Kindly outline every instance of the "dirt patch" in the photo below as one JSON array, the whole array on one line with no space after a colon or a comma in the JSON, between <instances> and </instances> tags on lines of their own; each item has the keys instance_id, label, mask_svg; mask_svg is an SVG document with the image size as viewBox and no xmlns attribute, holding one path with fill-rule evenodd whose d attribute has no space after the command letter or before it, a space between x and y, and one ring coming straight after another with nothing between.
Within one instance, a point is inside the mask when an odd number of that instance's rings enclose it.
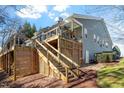
<instances>
[{"instance_id":1,"label":"dirt patch","mask_svg":"<svg viewBox=\"0 0 124 93\"><path fill-rule=\"evenodd\" d=\"M19 87L24 88L65 88L80 87L78 88L83 87L98 87L94 84L97 84L95 83L96 77L96 71L92 70L86 70L85 68L85 71L82 71L82 76L78 79L72 82L66 84L66 83L61 80L58 79L53 77L47 77L40 74L33 75L18 79L18 80L11 83L10 86L10 87L14 87L14 88L18 87L19 89ZM84 72L86 73L83 73Z\"/></svg>"},{"instance_id":2,"label":"dirt patch","mask_svg":"<svg viewBox=\"0 0 124 93\"><path fill-rule=\"evenodd\" d=\"M97 88L98 87L96 83L96 78L95 78L88 80L82 83L75 86L73 87L78 88Z\"/></svg>"},{"instance_id":3,"label":"dirt patch","mask_svg":"<svg viewBox=\"0 0 124 93\"><path fill-rule=\"evenodd\" d=\"M17 88L15 87L28 88L42 88L53 87L61 85L65 84L64 83L63 81L53 77L50 77L44 76L40 74L34 74L36 75L32 75L22 78L18 79L18 80L11 83L10 86L10 87L14 87ZM55 83L59 83L57 85L53 84Z\"/></svg>"},{"instance_id":4,"label":"dirt patch","mask_svg":"<svg viewBox=\"0 0 124 93\"><path fill-rule=\"evenodd\" d=\"M13 82L8 79L5 79L0 82L0 87L4 87L17 88L96 88L98 87L96 82L97 76L97 70L101 69L101 68L109 65L110 66L116 65L118 63L99 63L97 64L87 65L81 68L80 67L81 73L81 77L78 79L72 82L66 84L66 83L61 80L57 79L58 78L44 76L40 74L37 74L28 76L21 78L20 77L17 81L13 81Z\"/></svg>"}]
</instances>

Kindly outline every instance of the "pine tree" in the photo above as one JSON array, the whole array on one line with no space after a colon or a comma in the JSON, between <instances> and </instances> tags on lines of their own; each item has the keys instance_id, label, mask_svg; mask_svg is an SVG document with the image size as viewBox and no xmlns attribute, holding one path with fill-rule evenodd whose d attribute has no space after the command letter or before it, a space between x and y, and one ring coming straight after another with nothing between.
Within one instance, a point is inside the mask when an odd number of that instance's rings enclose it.
<instances>
[{"instance_id":1,"label":"pine tree","mask_svg":"<svg viewBox=\"0 0 124 93\"><path fill-rule=\"evenodd\" d=\"M121 54L121 52L118 46L114 46L112 50L113 50L114 53L115 51L115 58L120 58Z\"/></svg>"},{"instance_id":2,"label":"pine tree","mask_svg":"<svg viewBox=\"0 0 124 93\"><path fill-rule=\"evenodd\" d=\"M36 26L33 24L32 29L32 33L38 32L37 31Z\"/></svg>"},{"instance_id":3,"label":"pine tree","mask_svg":"<svg viewBox=\"0 0 124 93\"><path fill-rule=\"evenodd\" d=\"M23 29L20 31L23 33L29 38L31 38L37 30L36 31L36 26L35 25L31 26L30 23L29 23L26 21L23 26Z\"/></svg>"}]
</instances>

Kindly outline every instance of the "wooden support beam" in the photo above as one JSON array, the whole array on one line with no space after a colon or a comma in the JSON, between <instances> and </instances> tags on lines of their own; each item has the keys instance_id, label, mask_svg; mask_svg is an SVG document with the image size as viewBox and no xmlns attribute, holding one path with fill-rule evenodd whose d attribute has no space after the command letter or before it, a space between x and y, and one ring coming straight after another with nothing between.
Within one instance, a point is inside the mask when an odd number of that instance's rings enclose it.
<instances>
[{"instance_id":1,"label":"wooden support beam","mask_svg":"<svg viewBox=\"0 0 124 93\"><path fill-rule=\"evenodd\" d=\"M75 57L74 56L74 41L72 44L72 59L73 61ZM72 66L73 68L73 63Z\"/></svg>"},{"instance_id":2,"label":"wooden support beam","mask_svg":"<svg viewBox=\"0 0 124 93\"><path fill-rule=\"evenodd\" d=\"M6 71L8 74L8 52L6 55Z\"/></svg>"},{"instance_id":3,"label":"wooden support beam","mask_svg":"<svg viewBox=\"0 0 124 93\"><path fill-rule=\"evenodd\" d=\"M7 73L7 53L5 56L5 64L6 62L5 69Z\"/></svg>"},{"instance_id":4,"label":"wooden support beam","mask_svg":"<svg viewBox=\"0 0 124 93\"><path fill-rule=\"evenodd\" d=\"M8 54L8 74L10 74L10 56L9 58L10 54L10 51Z\"/></svg>"},{"instance_id":5,"label":"wooden support beam","mask_svg":"<svg viewBox=\"0 0 124 93\"><path fill-rule=\"evenodd\" d=\"M68 68L64 68L66 69L66 83L70 82L69 81L68 76Z\"/></svg>"},{"instance_id":6,"label":"wooden support beam","mask_svg":"<svg viewBox=\"0 0 124 93\"><path fill-rule=\"evenodd\" d=\"M14 53L14 81L16 81L16 48L15 46Z\"/></svg>"},{"instance_id":7,"label":"wooden support beam","mask_svg":"<svg viewBox=\"0 0 124 93\"><path fill-rule=\"evenodd\" d=\"M47 60L48 72L48 77L50 74L50 69L49 58L48 49L47 51Z\"/></svg>"},{"instance_id":8,"label":"wooden support beam","mask_svg":"<svg viewBox=\"0 0 124 93\"><path fill-rule=\"evenodd\" d=\"M58 38L58 51L61 52L60 44L61 45L60 39L60 35ZM60 54L58 52L57 54L59 61L60 64Z\"/></svg>"},{"instance_id":9,"label":"wooden support beam","mask_svg":"<svg viewBox=\"0 0 124 93\"><path fill-rule=\"evenodd\" d=\"M60 44L61 46L60 37L61 39L60 35L57 40L57 45L58 43L57 47L58 45L58 50L57 54L59 61L58 61L60 64L60 56L61 48ZM61 75L59 71L59 78L61 78Z\"/></svg>"}]
</instances>

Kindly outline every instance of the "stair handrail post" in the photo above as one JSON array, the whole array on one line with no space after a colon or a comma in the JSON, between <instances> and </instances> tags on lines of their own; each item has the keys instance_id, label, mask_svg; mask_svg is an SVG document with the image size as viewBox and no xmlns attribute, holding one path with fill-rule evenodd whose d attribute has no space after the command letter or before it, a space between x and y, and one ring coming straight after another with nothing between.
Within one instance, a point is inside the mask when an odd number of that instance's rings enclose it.
<instances>
[{"instance_id":1,"label":"stair handrail post","mask_svg":"<svg viewBox=\"0 0 124 93\"><path fill-rule=\"evenodd\" d=\"M34 47L36 47L36 43L35 40L32 40L32 41L34 45Z\"/></svg>"},{"instance_id":2,"label":"stair handrail post","mask_svg":"<svg viewBox=\"0 0 124 93\"><path fill-rule=\"evenodd\" d=\"M78 78L80 76L79 69L79 67L77 67L77 72Z\"/></svg>"},{"instance_id":3,"label":"stair handrail post","mask_svg":"<svg viewBox=\"0 0 124 93\"><path fill-rule=\"evenodd\" d=\"M68 77L68 68L65 68L66 74L66 83L68 83L69 82Z\"/></svg>"},{"instance_id":4,"label":"stair handrail post","mask_svg":"<svg viewBox=\"0 0 124 93\"><path fill-rule=\"evenodd\" d=\"M50 67L49 58L49 53L47 48L47 57L48 69L48 76L50 74L50 70L49 65Z\"/></svg>"},{"instance_id":5,"label":"stair handrail post","mask_svg":"<svg viewBox=\"0 0 124 93\"><path fill-rule=\"evenodd\" d=\"M46 50L47 54L47 63L49 60L49 56L48 49Z\"/></svg>"}]
</instances>

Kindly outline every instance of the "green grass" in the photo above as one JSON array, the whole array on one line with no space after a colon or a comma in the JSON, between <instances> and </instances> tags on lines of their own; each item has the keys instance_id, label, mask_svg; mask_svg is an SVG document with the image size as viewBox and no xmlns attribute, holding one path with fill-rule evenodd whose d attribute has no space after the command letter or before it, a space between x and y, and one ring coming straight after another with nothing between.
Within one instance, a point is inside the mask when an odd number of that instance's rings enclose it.
<instances>
[{"instance_id":1,"label":"green grass","mask_svg":"<svg viewBox=\"0 0 124 93\"><path fill-rule=\"evenodd\" d=\"M97 83L100 87L115 88L124 88L124 58L122 59L121 59L119 64L115 66L109 66L105 67L98 71L97 76L98 74Z\"/></svg>"}]
</instances>

